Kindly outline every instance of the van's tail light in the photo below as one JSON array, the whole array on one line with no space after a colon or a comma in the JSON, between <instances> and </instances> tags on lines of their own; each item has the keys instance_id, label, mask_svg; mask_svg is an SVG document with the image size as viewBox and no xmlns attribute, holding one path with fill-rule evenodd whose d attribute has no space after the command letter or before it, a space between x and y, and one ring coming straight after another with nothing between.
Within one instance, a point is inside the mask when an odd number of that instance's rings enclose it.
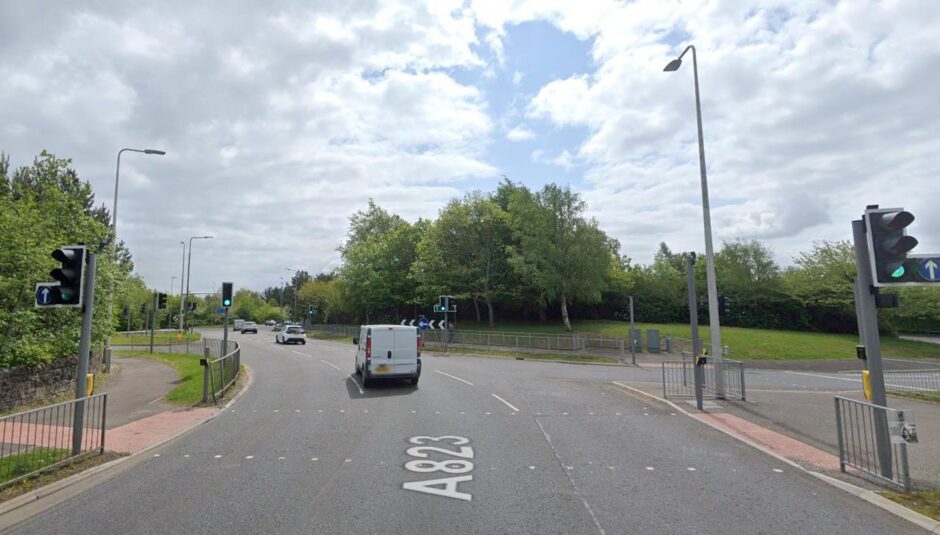
<instances>
[{"instance_id":1,"label":"van's tail light","mask_svg":"<svg viewBox=\"0 0 940 535\"><path fill-rule=\"evenodd\" d=\"M417 335L417 357L419 358L421 357L422 343L422 339L421 334Z\"/></svg>"},{"instance_id":2,"label":"van's tail light","mask_svg":"<svg viewBox=\"0 0 940 535\"><path fill-rule=\"evenodd\" d=\"M367 336L365 350L365 357L366 361L370 361L371 360L372 352L372 347L371 336Z\"/></svg>"}]
</instances>

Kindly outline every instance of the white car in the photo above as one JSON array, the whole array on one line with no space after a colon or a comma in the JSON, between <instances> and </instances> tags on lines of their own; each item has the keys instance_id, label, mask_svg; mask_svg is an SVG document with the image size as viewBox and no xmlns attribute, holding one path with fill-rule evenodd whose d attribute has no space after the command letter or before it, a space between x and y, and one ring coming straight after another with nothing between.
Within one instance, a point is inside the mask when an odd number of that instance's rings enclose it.
<instances>
[{"instance_id":1,"label":"white car","mask_svg":"<svg viewBox=\"0 0 940 535\"><path fill-rule=\"evenodd\" d=\"M304 332L301 326L293 325L285 325L281 330L277 332L275 339L276 343L280 343L284 344L291 343L300 343L305 345L306 341Z\"/></svg>"},{"instance_id":2,"label":"white car","mask_svg":"<svg viewBox=\"0 0 940 535\"><path fill-rule=\"evenodd\" d=\"M366 325L361 327L360 335L352 340L357 347L355 362L356 373L362 375L362 385L368 387L375 379L394 378L406 379L413 385L417 385L421 372L421 336L416 327L396 325Z\"/></svg>"}]
</instances>

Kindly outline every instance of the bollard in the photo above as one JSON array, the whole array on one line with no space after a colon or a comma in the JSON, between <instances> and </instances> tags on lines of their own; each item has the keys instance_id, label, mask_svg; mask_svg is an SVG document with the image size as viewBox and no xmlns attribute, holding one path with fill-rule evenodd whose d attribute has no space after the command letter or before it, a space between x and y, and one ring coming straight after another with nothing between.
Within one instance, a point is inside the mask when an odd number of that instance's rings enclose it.
<instances>
[{"instance_id":1,"label":"bollard","mask_svg":"<svg viewBox=\"0 0 940 535\"><path fill-rule=\"evenodd\" d=\"M208 361L210 356L210 351L208 347L204 347L204 357L200 363L204 366L203 389L203 394L202 403L208 403L209 379L209 373L210 373Z\"/></svg>"},{"instance_id":2,"label":"bollard","mask_svg":"<svg viewBox=\"0 0 940 535\"><path fill-rule=\"evenodd\" d=\"M619 357L622 364L625 364L625 345L623 339L619 340Z\"/></svg>"},{"instance_id":3,"label":"bollard","mask_svg":"<svg viewBox=\"0 0 940 535\"><path fill-rule=\"evenodd\" d=\"M105 373L110 375L111 371L111 363L112 351L110 347L104 349L104 359Z\"/></svg>"},{"instance_id":4,"label":"bollard","mask_svg":"<svg viewBox=\"0 0 940 535\"><path fill-rule=\"evenodd\" d=\"M666 337L665 340L665 352L668 353L672 353L672 338L670 337Z\"/></svg>"}]
</instances>

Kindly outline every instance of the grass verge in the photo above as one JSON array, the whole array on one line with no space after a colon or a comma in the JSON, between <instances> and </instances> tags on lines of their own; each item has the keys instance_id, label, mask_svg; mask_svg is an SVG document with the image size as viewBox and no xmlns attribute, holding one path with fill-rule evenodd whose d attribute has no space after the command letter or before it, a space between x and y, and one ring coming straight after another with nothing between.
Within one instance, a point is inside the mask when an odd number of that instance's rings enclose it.
<instances>
[{"instance_id":1,"label":"grass verge","mask_svg":"<svg viewBox=\"0 0 940 535\"><path fill-rule=\"evenodd\" d=\"M0 490L0 502L6 501L34 490L60 480L93 467L116 459L125 455L112 452L106 452L102 454L89 456L47 472L42 473L30 478L25 479Z\"/></svg>"},{"instance_id":2,"label":"grass verge","mask_svg":"<svg viewBox=\"0 0 940 535\"><path fill-rule=\"evenodd\" d=\"M176 370L179 376L179 380L176 387L163 398L170 403L190 406L202 402L203 374L203 368L200 364L200 356L170 353L151 353L144 351L121 350L114 352L116 356L125 356L143 357L168 364Z\"/></svg>"},{"instance_id":3,"label":"grass verge","mask_svg":"<svg viewBox=\"0 0 940 535\"><path fill-rule=\"evenodd\" d=\"M940 490L933 490L931 491L916 491L909 493L905 493L890 491L883 492L884 496L900 504L935 520L940 521Z\"/></svg>"},{"instance_id":4,"label":"grass verge","mask_svg":"<svg viewBox=\"0 0 940 535\"><path fill-rule=\"evenodd\" d=\"M573 354L571 355L551 353L522 352L456 347L450 346L448 350L448 354L462 354L501 358L510 358L532 360L595 363L619 363L618 359L614 358L598 356L580 355ZM441 353L443 347L436 344L430 344L425 346L425 350Z\"/></svg>"},{"instance_id":5,"label":"grass verge","mask_svg":"<svg viewBox=\"0 0 940 535\"><path fill-rule=\"evenodd\" d=\"M889 391L888 394L894 396L923 401L934 402L940 402L940 392L911 392Z\"/></svg>"},{"instance_id":6,"label":"grass verge","mask_svg":"<svg viewBox=\"0 0 940 535\"><path fill-rule=\"evenodd\" d=\"M332 333L317 331L307 331L307 337L320 340L335 341L344 341L351 342L351 337L343 335Z\"/></svg>"},{"instance_id":7,"label":"grass verge","mask_svg":"<svg viewBox=\"0 0 940 535\"><path fill-rule=\"evenodd\" d=\"M732 358L748 360L799 360L822 359L854 359L858 336L849 334L837 334L730 327L722 327L721 332L723 345L729 345ZM940 345L899 339L895 337L883 336L882 347L885 356L899 358L940 358ZM581 320L572 322L573 331L581 333L596 333L625 336L630 325L626 322L603 320ZM544 324L536 323L504 322L491 330L501 331L552 334L566 334L561 323ZM690 326L683 324L662 324L636 323L636 329L659 329L661 337L690 338ZM487 325L463 321L458 328L466 330L490 330ZM708 340L710 327L701 324L699 331L702 338Z\"/></svg>"}]
</instances>

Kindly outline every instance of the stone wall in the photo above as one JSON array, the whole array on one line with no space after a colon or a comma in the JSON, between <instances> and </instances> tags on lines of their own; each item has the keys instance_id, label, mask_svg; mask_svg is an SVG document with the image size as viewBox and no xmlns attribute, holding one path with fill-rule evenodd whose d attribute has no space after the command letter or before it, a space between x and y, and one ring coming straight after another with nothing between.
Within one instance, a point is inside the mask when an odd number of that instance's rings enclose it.
<instances>
[{"instance_id":1,"label":"stone wall","mask_svg":"<svg viewBox=\"0 0 940 535\"><path fill-rule=\"evenodd\" d=\"M20 366L0 370L0 414L13 411L20 407L53 399L64 394L74 393L75 379L78 363L78 357L68 357L45 363L29 366ZM96 373L101 369L102 355L100 351L93 351L89 363L89 373Z\"/></svg>"}]
</instances>

